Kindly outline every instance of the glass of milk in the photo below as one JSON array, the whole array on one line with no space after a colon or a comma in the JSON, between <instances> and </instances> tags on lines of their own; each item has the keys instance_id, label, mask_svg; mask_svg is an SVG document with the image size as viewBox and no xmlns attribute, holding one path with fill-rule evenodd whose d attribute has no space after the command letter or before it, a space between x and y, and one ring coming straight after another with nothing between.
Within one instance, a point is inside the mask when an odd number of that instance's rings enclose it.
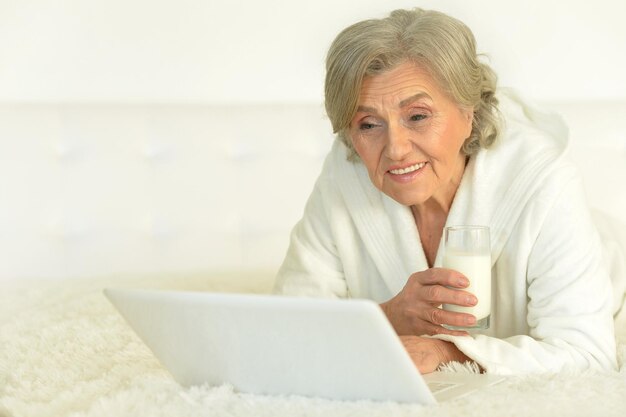
<instances>
[{"instance_id":1,"label":"glass of milk","mask_svg":"<svg viewBox=\"0 0 626 417\"><path fill-rule=\"evenodd\" d=\"M474 307L468 307L449 304L443 304L443 310L473 314L477 321L474 326L466 327L444 326L455 329L489 329L491 306L491 256L489 227L484 226L454 226L445 228L443 267L461 272L471 283L465 290L475 295L479 301Z\"/></svg>"}]
</instances>

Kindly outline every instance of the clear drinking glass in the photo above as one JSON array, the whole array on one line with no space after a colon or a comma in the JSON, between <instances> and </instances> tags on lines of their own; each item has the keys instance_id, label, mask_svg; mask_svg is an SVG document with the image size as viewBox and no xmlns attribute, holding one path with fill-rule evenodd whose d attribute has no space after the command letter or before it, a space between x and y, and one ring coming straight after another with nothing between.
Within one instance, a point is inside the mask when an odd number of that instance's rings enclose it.
<instances>
[{"instance_id":1,"label":"clear drinking glass","mask_svg":"<svg viewBox=\"0 0 626 417\"><path fill-rule=\"evenodd\" d=\"M477 320L476 325L466 327L444 326L448 328L465 330L470 329L489 329L491 308L491 253L489 228L485 226L453 226L445 228L445 233L443 267L461 272L470 281L470 285L465 290L475 295L478 300L477 306L469 307L447 304L443 305L443 310L473 314Z\"/></svg>"}]
</instances>

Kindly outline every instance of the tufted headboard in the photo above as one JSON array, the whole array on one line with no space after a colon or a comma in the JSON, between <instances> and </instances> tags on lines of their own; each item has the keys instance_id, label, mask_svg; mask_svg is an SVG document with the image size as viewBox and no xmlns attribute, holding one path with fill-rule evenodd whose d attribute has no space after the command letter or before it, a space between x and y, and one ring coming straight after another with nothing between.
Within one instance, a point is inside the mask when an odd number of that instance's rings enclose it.
<instances>
[{"instance_id":1,"label":"tufted headboard","mask_svg":"<svg viewBox=\"0 0 626 417\"><path fill-rule=\"evenodd\" d=\"M0 280L33 278L90 277L117 274L179 273L224 270L275 270L282 260L293 224L298 220L333 137L321 104L210 105L167 105L83 104L0 104ZM581 167L591 203L626 222L626 102L582 102L543 103L562 114L571 128L571 156Z\"/></svg>"}]
</instances>

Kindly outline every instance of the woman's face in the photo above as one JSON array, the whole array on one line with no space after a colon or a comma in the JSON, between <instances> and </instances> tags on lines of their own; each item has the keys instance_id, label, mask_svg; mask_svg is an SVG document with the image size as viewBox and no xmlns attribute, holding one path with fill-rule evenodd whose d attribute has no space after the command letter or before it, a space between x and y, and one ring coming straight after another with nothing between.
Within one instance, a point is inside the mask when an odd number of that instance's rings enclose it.
<instances>
[{"instance_id":1,"label":"woman's face","mask_svg":"<svg viewBox=\"0 0 626 417\"><path fill-rule=\"evenodd\" d=\"M461 108L444 93L430 75L415 64L406 62L385 73L366 77L361 88L357 112L350 124L349 133L354 147L367 169L371 180L377 188L398 202L408 206L424 204L432 198L449 206L462 176L466 160L460 150L465 140L471 134L473 113L471 109Z\"/></svg>"}]
</instances>

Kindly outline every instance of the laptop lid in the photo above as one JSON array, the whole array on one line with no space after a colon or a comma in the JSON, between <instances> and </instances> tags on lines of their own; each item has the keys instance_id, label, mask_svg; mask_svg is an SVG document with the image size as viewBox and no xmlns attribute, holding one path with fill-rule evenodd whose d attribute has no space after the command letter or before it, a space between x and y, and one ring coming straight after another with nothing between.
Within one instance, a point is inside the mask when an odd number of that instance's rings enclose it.
<instances>
[{"instance_id":1,"label":"laptop lid","mask_svg":"<svg viewBox=\"0 0 626 417\"><path fill-rule=\"evenodd\" d=\"M107 289L104 293L178 382L186 386L206 383L213 385L230 384L239 391L258 394L287 395L292 394L341 400L356 400L365 399L430 404L436 401L377 303L366 300L337 300L261 295L142 290Z\"/></svg>"}]
</instances>

